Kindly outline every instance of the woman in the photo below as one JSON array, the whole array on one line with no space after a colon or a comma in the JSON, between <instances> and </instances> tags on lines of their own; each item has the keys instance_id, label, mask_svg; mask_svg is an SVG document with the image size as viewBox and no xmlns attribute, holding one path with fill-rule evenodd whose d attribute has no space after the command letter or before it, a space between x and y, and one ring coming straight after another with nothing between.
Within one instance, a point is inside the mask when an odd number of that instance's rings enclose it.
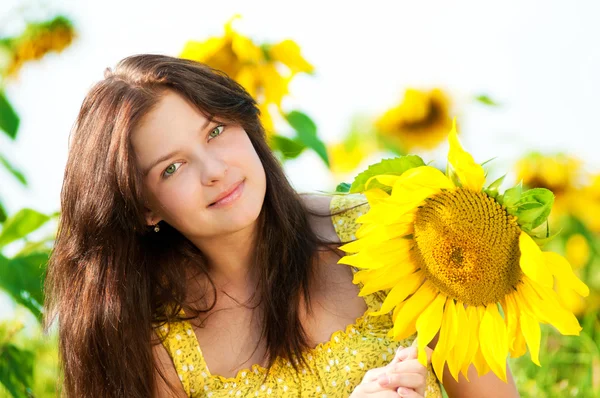
<instances>
[{"instance_id":1,"label":"woman","mask_svg":"<svg viewBox=\"0 0 600 398\"><path fill-rule=\"evenodd\" d=\"M273 396L440 397L434 374L417 362L411 339L399 343L388 340L389 317L370 317L366 314L381 304L383 298L375 294L359 298L350 267L336 264L342 253L334 248L352 238L357 214L367 209L348 197L299 195L293 190L267 144L254 100L234 81L216 70L192 61L157 55L142 55L125 58L88 92L74 127L61 198L62 218L47 277L47 326L56 316L59 322L59 340L66 395L75 397L222 396ZM442 377L451 397L516 396L513 382L506 384L490 375L457 383L446 374Z\"/></svg>"}]
</instances>

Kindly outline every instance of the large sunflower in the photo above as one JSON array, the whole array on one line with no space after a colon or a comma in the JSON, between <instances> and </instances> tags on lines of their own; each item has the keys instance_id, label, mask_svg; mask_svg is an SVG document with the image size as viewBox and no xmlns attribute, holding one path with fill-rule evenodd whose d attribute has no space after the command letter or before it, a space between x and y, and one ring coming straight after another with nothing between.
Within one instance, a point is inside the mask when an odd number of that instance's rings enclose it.
<instances>
[{"instance_id":1,"label":"large sunflower","mask_svg":"<svg viewBox=\"0 0 600 398\"><path fill-rule=\"evenodd\" d=\"M419 360L425 365L426 359L425 348L439 331L439 340L432 356L433 367L440 378L446 362L453 377L458 380L459 371L467 377L467 370L472 362L481 376L491 370L506 382L506 360L509 353L514 357L523 355L528 347L532 361L539 365L540 323L552 324L563 334L578 335L581 328L575 316L564 308L558 295L552 290L556 283L585 297L589 292L587 286L576 277L566 259L555 253L541 251L537 242L543 241L536 231L544 229L553 198L551 191L538 189L523 192L520 187L511 188L502 195L498 193L499 179L484 189L485 177L484 169L460 146L454 125L449 134L449 166L446 174L411 157L397 159L397 170L389 160L385 167L372 167L354 181L351 192L364 192L371 209L356 220L362 224L356 234L357 239L340 247L347 253L339 262L362 269L355 274L355 283L363 283L360 295L389 290L381 309L372 315L383 315L393 310L394 325L390 333L395 339L403 339L416 332L418 336ZM374 172L386 169L386 173L378 174Z\"/></svg>"}]
</instances>

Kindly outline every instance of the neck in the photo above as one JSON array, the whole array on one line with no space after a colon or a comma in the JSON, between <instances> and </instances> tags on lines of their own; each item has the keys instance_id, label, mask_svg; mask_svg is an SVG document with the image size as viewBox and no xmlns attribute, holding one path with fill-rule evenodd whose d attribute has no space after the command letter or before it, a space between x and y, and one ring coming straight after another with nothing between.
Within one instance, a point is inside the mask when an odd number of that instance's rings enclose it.
<instances>
[{"instance_id":1,"label":"neck","mask_svg":"<svg viewBox=\"0 0 600 398\"><path fill-rule=\"evenodd\" d=\"M213 238L207 238L191 240L202 252L206 258L208 263L208 271L216 286L218 288L228 292L243 291L247 291L250 286L255 287L255 277L252 271L256 268L253 265L255 242L256 222L251 226L227 235L223 235Z\"/></svg>"}]
</instances>

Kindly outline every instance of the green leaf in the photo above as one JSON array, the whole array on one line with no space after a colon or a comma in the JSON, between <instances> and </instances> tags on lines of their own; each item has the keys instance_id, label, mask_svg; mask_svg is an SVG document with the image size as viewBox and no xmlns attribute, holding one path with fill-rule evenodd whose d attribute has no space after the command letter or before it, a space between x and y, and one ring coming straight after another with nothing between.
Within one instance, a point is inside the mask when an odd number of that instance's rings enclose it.
<instances>
[{"instance_id":1,"label":"green leaf","mask_svg":"<svg viewBox=\"0 0 600 398\"><path fill-rule=\"evenodd\" d=\"M0 130L4 131L13 141L16 137L20 121L19 117L6 97L4 92L0 90Z\"/></svg>"},{"instance_id":2,"label":"green leaf","mask_svg":"<svg viewBox=\"0 0 600 398\"><path fill-rule=\"evenodd\" d=\"M522 184L515 185L516 186L506 190L502 196L496 199L507 208L512 208L515 204L520 198L522 193Z\"/></svg>"},{"instance_id":3,"label":"green leaf","mask_svg":"<svg viewBox=\"0 0 600 398\"><path fill-rule=\"evenodd\" d=\"M505 204L509 213L517 217L519 225L526 231L531 231L545 222L550 214L554 200L554 195L550 190L543 188L534 188L521 193L517 201L506 206L506 193L505 196Z\"/></svg>"},{"instance_id":4,"label":"green leaf","mask_svg":"<svg viewBox=\"0 0 600 398\"><path fill-rule=\"evenodd\" d=\"M33 381L34 353L30 351L19 349L8 341L0 345L0 382L13 397L18 398L24 397L25 398L33 396L30 389Z\"/></svg>"},{"instance_id":5,"label":"green leaf","mask_svg":"<svg viewBox=\"0 0 600 398\"><path fill-rule=\"evenodd\" d=\"M2 163L8 171L24 185L27 185L27 181L25 177L21 171L20 171L15 167L1 154L0 155L0 163Z\"/></svg>"},{"instance_id":6,"label":"green leaf","mask_svg":"<svg viewBox=\"0 0 600 398\"><path fill-rule=\"evenodd\" d=\"M12 217L5 222L2 230L0 233L0 248L7 244L24 237L37 229L49 220L50 217L31 209L22 209Z\"/></svg>"},{"instance_id":7,"label":"green leaf","mask_svg":"<svg viewBox=\"0 0 600 398\"><path fill-rule=\"evenodd\" d=\"M487 195L493 198L494 198L498 197L499 189L504 180L506 176L507 175L504 175L499 178L493 182L486 188L484 190Z\"/></svg>"},{"instance_id":8,"label":"green leaf","mask_svg":"<svg viewBox=\"0 0 600 398\"><path fill-rule=\"evenodd\" d=\"M293 111L285 115L288 122L297 133L297 138L307 147L315 151L321 158L329 168L330 164L325 144L320 139L317 134L317 128L314 122L310 117L303 113L298 111Z\"/></svg>"},{"instance_id":9,"label":"green leaf","mask_svg":"<svg viewBox=\"0 0 600 398\"><path fill-rule=\"evenodd\" d=\"M351 187L350 192L355 193L364 192L367 188L365 185L368 180L373 176L385 174L390 175L401 175L406 171L415 167L424 166L425 164L419 156L413 155L407 155L396 158L385 159L378 163L371 165L364 171L358 174L354 180ZM368 188L372 188L370 184Z\"/></svg>"},{"instance_id":10,"label":"green leaf","mask_svg":"<svg viewBox=\"0 0 600 398\"><path fill-rule=\"evenodd\" d=\"M274 149L280 151L285 159L292 159L298 157L303 151L306 147L303 142L297 139L291 139L287 137L279 135L274 135L270 137L270 146Z\"/></svg>"},{"instance_id":11,"label":"green leaf","mask_svg":"<svg viewBox=\"0 0 600 398\"><path fill-rule=\"evenodd\" d=\"M1 201L0 202L0 223L4 223L7 218L7 213L5 208Z\"/></svg>"},{"instance_id":12,"label":"green leaf","mask_svg":"<svg viewBox=\"0 0 600 398\"><path fill-rule=\"evenodd\" d=\"M351 184L343 182L339 184L338 184L336 188L335 192L346 193L348 193L350 190Z\"/></svg>"},{"instance_id":13,"label":"green leaf","mask_svg":"<svg viewBox=\"0 0 600 398\"><path fill-rule=\"evenodd\" d=\"M485 105L492 106L500 106L498 103L493 100L488 96L484 94L482 94L475 97L475 100Z\"/></svg>"},{"instance_id":14,"label":"green leaf","mask_svg":"<svg viewBox=\"0 0 600 398\"><path fill-rule=\"evenodd\" d=\"M24 306L40 321L42 314L43 294L43 282L45 273L45 269L49 258L49 253L34 253L29 255L10 259L0 255L0 288L9 293L15 302Z\"/></svg>"}]
</instances>

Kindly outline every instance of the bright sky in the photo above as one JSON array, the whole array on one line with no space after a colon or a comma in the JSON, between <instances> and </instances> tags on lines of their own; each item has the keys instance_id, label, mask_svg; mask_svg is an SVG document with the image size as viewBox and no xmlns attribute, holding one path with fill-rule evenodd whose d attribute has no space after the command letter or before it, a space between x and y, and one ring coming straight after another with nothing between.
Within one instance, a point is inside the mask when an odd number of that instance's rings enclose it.
<instances>
[{"instance_id":1,"label":"bright sky","mask_svg":"<svg viewBox=\"0 0 600 398\"><path fill-rule=\"evenodd\" d=\"M239 30L259 40L278 41L289 37L299 43L306 58L315 65L317 73L312 77L297 78L291 88L294 97L287 103L288 109L299 108L314 118L324 140L331 141L343 135L353 114L360 113L377 115L396 103L406 87L444 87L456 98L462 124L463 142L480 162L498 155L498 165L505 166L528 149L563 150L582 157L600 171L600 162L596 155L600 141L598 112L600 85L600 23L600 3L592 1L510 1L490 3L478 1L395 1L347 2L305 1L300 2L264 1L87 1L44 1L41 10L63 12L76 23L79 39L61 55L52 55L23 69L19 80L8 85L6 91L22 120L18 140L15 144L0 136L0 149L24 171L30 182L28 189L22 188L0 171L0 192L10 212L26 206L47 212L58 210L62 177L67 155L67 137L87 90L102 77L103 70L129 54L149 52L177 55L186 41L221 34L225 22L237 12L243 16L237 26ZM289 176L298 190L328 189L336 185L315 154L308 153L285 166ZM19 0L2 0L0 15L3 34L19 27L7 12ZM505 105L499 109L492 109L468 102L469 96L484 92Z\"/></svg>"}]
</instances>

